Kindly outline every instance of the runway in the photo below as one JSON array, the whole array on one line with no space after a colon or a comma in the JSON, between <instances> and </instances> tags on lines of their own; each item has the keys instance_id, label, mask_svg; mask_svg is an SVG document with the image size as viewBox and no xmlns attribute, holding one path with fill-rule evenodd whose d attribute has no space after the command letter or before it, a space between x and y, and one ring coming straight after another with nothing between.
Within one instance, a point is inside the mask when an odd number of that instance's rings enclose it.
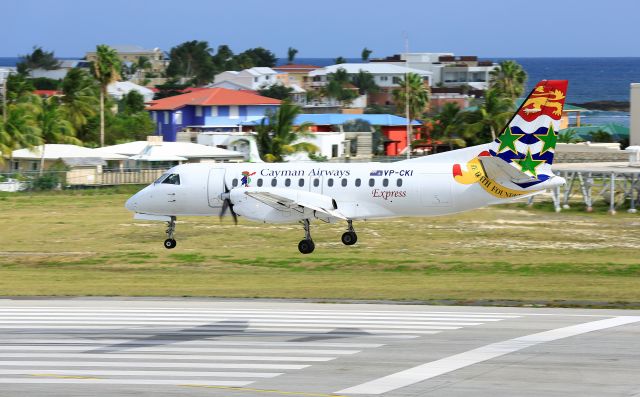
<instances>
[{"instance_id":1,"label":"runway","mask_svg":"<svg viewBox=\"0 0 640 397\"><path fill-rule=\"evenodd\" d=\"M336 304L257 300L155 299L77 299L0 299L0 396L111 396L115 395L244 396L470 396L640 396L640 311L431 306L378 304Z\"/></svg>"}]
</instances>

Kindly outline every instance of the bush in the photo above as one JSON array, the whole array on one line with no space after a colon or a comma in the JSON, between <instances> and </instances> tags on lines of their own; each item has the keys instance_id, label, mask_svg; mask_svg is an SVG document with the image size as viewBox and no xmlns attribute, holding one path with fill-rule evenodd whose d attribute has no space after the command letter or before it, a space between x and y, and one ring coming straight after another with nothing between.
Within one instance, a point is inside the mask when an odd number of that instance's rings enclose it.
<instances>
[{"instance_id":1,"label":"bush","mask_svg":"<svg viewBox=\"0 0 640 397\"><path fill-rule=\"evenodd\" d=\"M32 189L37 191L52 190L58 186L60 182L59 176L55 173L46 173L42 175L35 178L31 183Z\"/></svg>"}]
</instances>

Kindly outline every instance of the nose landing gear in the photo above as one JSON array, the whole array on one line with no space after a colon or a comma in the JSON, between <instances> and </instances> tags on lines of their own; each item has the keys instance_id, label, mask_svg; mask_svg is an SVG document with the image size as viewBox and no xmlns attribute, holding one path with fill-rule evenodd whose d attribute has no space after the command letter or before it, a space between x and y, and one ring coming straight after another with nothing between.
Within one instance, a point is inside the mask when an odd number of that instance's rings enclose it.
<instances>
[{"instance_id":1,"label":"nose landing gear","mask_svg":"<svg viewBox=\"0 0 640 397\"><path fill-rule=\"evenodd\" d=\"M357 235L354 229L352 224L352 220L347 220L348 224L348 228L347 232L343 233L342 237L341 238L343 244L346 245L354 245L357 241Z\"/></svg>"},{"instance_id":2,"label":"nose landing gear","mask_svg":"<svg viewBox=\"0 0 640 397\"><path fill-rule=\"evenodd\" d=\"M168 249L172 249L176 247L177 243L175 239L174 238L175 227L176 217L172 215L171 220L172 221L167 222L168 226L167 231L166 229L167 238L164 242L164 247Z\"/></svg>"}]
</instances>

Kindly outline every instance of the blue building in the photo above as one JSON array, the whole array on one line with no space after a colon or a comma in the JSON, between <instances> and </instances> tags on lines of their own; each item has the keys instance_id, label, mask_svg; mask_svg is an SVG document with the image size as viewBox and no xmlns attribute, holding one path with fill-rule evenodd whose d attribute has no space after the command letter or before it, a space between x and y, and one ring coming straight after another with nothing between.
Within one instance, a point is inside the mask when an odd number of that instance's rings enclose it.
<instances>
[{"instance_id":1,"label":"blue building","mask_svg":"<svg viewBox=\"0 0 640 397\"><path fill-rule=\"evenodd\" d=\"M156 124L156 135L162 135L164 141L176 141L177 133L181 131L202 132L210 131L219 132L229 132L240 131L243 125L250 125L262 119L269 110L276 111L282 101L275 99L261 96L250 92L233 90L222 88L200 88L184 94L152 101L147 108L152 119Z\"/></svg>"}]
</instances>

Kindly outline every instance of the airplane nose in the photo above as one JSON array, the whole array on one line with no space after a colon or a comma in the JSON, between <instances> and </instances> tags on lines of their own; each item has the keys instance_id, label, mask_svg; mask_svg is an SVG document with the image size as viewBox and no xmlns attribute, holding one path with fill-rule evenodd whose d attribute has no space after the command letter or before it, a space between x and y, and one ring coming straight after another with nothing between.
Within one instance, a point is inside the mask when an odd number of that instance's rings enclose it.
<instances>
[{"instance_id":1,"label":"airplane nose","mask_svg":"<svg viewBox=\"0 0 640 397\"><path fill-rule=\"evenodd\" d=\"M135 212L137 206L137 202L138 198L135 196L138 196L138 194L136 194L134 195L126 201L125 206L125 208L131 211Z\"/></svg>"}]
</instances>

